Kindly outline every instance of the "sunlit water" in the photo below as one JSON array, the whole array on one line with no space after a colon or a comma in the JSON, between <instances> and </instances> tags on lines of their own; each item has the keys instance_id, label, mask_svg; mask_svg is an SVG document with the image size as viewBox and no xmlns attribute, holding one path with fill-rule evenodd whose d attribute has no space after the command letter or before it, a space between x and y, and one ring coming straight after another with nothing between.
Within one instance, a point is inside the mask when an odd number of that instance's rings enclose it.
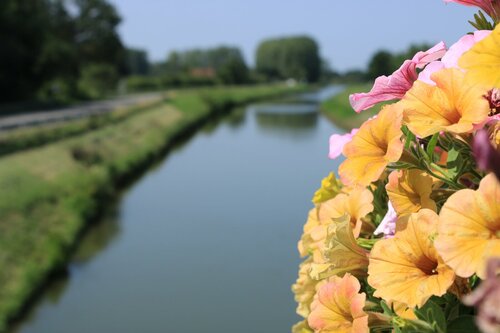
<instances>
[{"instance_id":1,"label":"sunlit water","mask_svg":"<svg viewBox=\"0 0 500 333\"><path fill-rule=\"evenodd\" d=\"M327 159L328 139L333 132L340 132L317 112L316 106L309 104L267 104L250 106L245 110L237 110L221 121L202 130L129 188L110 209L106 217L87 234L68 268L68 276L55 281L15 331L26 333L153 332L200 333L276 333L289 332L292 325L300 319L295 313L295 305L290 287L296 278L300 258L295 248L311 205L310 199L323 177L336 168L338 163Z\"/></svg>"}]
</instances>

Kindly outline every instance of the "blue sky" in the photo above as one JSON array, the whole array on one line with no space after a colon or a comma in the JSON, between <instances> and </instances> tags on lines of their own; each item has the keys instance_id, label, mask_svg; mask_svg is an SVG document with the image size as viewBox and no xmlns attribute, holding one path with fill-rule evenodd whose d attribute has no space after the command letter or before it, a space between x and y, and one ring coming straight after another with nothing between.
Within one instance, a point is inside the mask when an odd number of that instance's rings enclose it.
<instances>
[{"instance_id":1,"label":"blue sky","mask_svg":"<svg viewBox=\"0 0 500 333\"><path fill-rule=\"evenodd\" d=\"M124 20L119 30L127 46L142 48L147 50L151 60L163 60L171 50L183 50L196 47L210 47L224 44L238 46L242 50L247 61L253 65L254 54L259 42L265 38L301 34L306 34L316 39L320 45L322 56L329 61L334 69L343 71L348 69L365 67L371 55L377 50L383 48L393 51L404 50L411 42L435 42L443 40L449 45L473 28L466 22L477 12L474 8L453 4L446 4L441 0L275 0L146 0L139 1L128 0L112 0Z\"/></svg>"}]
</instances>

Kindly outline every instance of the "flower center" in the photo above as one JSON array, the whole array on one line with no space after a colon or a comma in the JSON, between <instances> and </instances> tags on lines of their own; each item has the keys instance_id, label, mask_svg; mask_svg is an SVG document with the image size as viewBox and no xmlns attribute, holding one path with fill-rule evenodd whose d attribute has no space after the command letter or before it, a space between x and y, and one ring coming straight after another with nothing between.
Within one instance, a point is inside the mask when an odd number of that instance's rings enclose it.
<instances>
[{"instance_id":1,"label":"flower center","mask_svg":"<svg viewBox=\"0 0 500 333\"><path fill-rule=\"evenodd\" d=\"M438 262L432 260L429 258L425 257L420 260L420 261L417 266L421 271L427 275L434 275L438 274L437 270Z\"/></svg>"}]
</instances>

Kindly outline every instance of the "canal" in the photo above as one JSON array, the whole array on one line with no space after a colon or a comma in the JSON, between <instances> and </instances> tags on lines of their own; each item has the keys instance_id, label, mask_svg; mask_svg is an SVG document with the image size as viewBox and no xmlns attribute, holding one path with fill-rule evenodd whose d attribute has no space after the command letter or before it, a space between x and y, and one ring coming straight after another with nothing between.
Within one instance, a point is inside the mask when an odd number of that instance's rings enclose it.
<instances>
[{"instance_id":1,"label":"canal","mask_svg":"<svg viewBox=\"0 0 500 333\"><path fill-rule=\"evenodd\" d=\"M301 96L299 102L277 102L254 105L235 110L228 116L207 126L174 150L164 159L122 193L119 199L111 204L103 219L95 224L84 237L68 267L66 275L55 280L13 331L21 333L83 333L94 332L119 333L146 332L207 333L226 332L249 333L289 332L292 325L300 319L295 313L295 304L289 287L295 281L300 260L296 248L308 211L312 207L311 198L322 178L338 167L338 162L328 160L328 138L332 133L341 132L318 112L317 101L339 91L339 87L331 87L318 93Z\"/></svg>"}]
</instances>

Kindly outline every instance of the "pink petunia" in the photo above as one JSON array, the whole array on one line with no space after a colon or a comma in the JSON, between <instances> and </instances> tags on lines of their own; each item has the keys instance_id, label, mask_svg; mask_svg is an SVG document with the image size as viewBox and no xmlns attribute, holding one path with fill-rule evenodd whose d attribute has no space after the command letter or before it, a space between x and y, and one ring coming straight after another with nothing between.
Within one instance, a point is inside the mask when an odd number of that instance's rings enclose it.
<instances>
[{"instance_id":1,"label":"pink petunia","mask_svg":"<svg viewBox=\"0 0 500 333\"><path fill-rule=\"evenodd\" d=\"M342 135L338 134L334 134L330 136L329 143L329 153L328 157L331 159L334 159L341 155L343 150L344 146L351 141L353 136L358 132L358 129L354 129L349 133L347 133Z\"/></svg>"},{"instance_id":2,"label":"pink petunia","mask_svg":"<svg viewBox=\"0 0 500 333\"><path fill-rule=\"evenodd\" d=\"M366 93L358 93L350 95L349 99L352 107L358 113L371 107L380 102L402 98L408 90L412 87L413 83L418 77L417 72L417 68L422 68L429 63L441 58L446 52L446 46L444 42L440 42L430 49L426 51L420 51L410 60L406 60L401 67L389 76L381 76L376 79L370 92Z\"/></svg>"},{"instance_id":3,"label":"pink petunia","mask_svg":"<svg viewBox=\"0 0 500 333\"><path fill-rule=\"evenodd\" d=\"M388 210L385 216L382 220L381 222L374 232L374 235L384 234L384 238L390 238L394 237L396 229L397 214L393 207L391 202L389 200L388 205Z\"/></svg>"},{"instance_id":4,"label":"pink petunia","mask_svg":"<svg viewBox=\"0 0 500 333\"><path fill-rule=\"evenodd\" d=\"M447 3L453 2L456 3L468 6L474 6L478 7L488 14L491 17L496 20L500 19L500 1L498 0L443 0Z\"/></svg>"}]
</instances>

